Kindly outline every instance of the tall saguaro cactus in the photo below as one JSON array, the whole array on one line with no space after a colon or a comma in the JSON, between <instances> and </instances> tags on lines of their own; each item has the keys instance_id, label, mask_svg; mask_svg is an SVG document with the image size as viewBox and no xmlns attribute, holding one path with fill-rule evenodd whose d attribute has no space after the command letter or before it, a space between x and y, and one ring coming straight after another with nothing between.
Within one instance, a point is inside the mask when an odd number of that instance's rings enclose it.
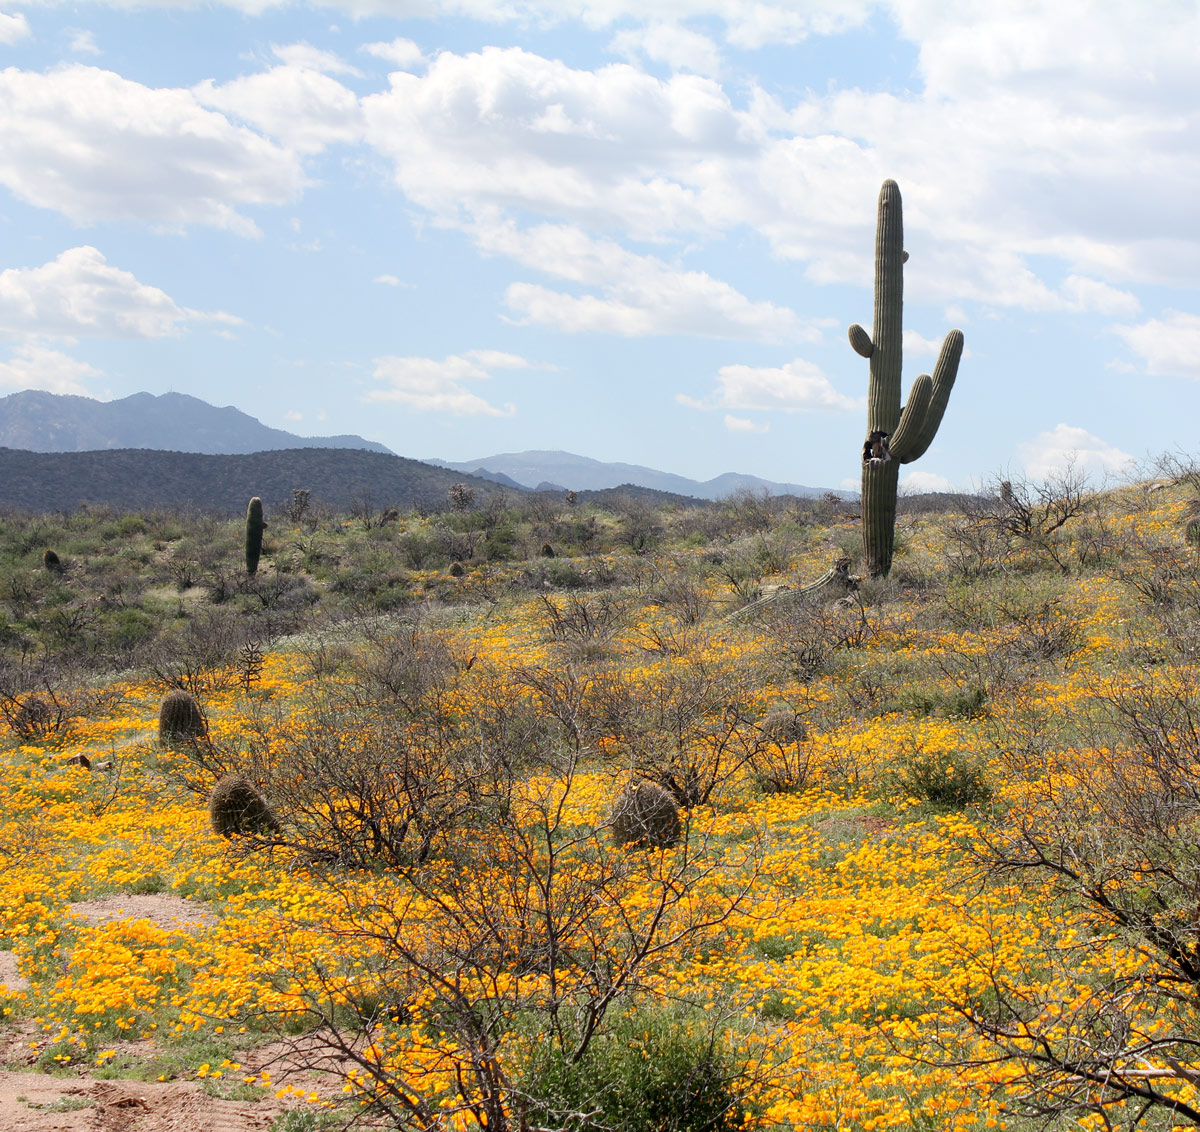
<instances>
[{"instance_id":1,"label":"tall saguaro cactus","mask_svg":"<svg viewBox=\"0 0 1200 1132\"><path fill-rule=\"evenodd\" d=\"M946 337L932 376L924 373L913 382L906 405L901 405L903 266L908 257L904 250L901 195L895 180L885 180L879 195L875 269L874 333L870 336L858 323L849 327L849 341L856 352L870 360L867 433L862 464L862 507L864 551L869 575L886 578L892 565L899 465L917 460L930 446L941 422L955 380L963 346L963 332L954 328Z\"/></svg>"}]
</instances>

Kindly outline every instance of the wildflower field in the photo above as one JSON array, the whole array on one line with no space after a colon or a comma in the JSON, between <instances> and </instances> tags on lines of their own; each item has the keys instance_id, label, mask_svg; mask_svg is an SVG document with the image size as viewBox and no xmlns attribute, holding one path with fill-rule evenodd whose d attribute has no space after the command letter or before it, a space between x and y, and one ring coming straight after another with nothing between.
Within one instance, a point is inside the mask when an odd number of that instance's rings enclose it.
<instances>
[{"instance_id":1,"label":"wildflower field","mask_svg":"<svg viewBox=\"0 0 1200 1132\"><path fill-rule=\"evenodd\" d=\"M858 517L849 501L742 498L702 507L662 507L640 500L494 499L435 515L272 514L258 574L244 574L238 522L176 515L7 516L0 524L0 1032L10 1071L86 1079L194 1082L213 1097L273 1105L270 1127L569 1130L1191 1128L1200 1124L1200 568L1191 521L1200 481L1185 465L1159 482L1098 492L1075 480L903 503L891 577L809 596L794 591L858 545ZM173 688L189 693L201 713L195 734L160 733L159 706ZM263 810L222 812L213 786L237 779Z\"/></svg>"}]
</instances>

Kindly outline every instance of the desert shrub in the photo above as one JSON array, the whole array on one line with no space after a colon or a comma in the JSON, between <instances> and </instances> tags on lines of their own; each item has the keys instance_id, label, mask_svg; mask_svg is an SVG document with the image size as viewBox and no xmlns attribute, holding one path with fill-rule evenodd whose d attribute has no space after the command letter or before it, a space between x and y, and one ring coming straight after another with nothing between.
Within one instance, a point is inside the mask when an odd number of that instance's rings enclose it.
<instances>
[{"instance_id":1,"label":"desert shrub","mask_svg":"<svg viewBox=\"0 0 1200 1132\"><path fill-rule=\"evenodd\" d=\"M554 523L551 528L551 536L556 545L576 549L587 549L597 537L597 521L593 515L586 518L574 516L568 520Z\"/></svg>"},{"instance_id":2,"label":"desert shrub","mask_svg":"<svg viewBox=\"0 0 1200 1132\"><path fill-rule=\"evenodd\" d=\"M261 792L246 778L240 775L229 775L220 779L213 787L207 803L213 831L223 837L271 834L279 831L279 823Z\"/></svg>"},{"instance_id":3,"label":"desert shrub","mask_svg":"<svg viewBox=\"0 0 1200 1132\"><path fill-rule=\"evenodd\" d=\"M35 693L27 696L17 702L8 720L10 727L21 740L26 742L43 737L62 720L56 720L57 714L51 702L45 697Z\"/></svg>"},{"instance_id":4,"label":"desert shrub","mask_svg":"<svg viewBox=\"0 0 1200 1132\"><path fill-rule=\"evenodd\" d=\"M167 693L161 701L158 718L158 740L165 745L202 737L206 730L204 718L196 698L186 690L177 688Z\"/></svg>"},{"instance_id":5,"label":"desert shrub","mask_svg":"<svg viewBox=\"0 0 1200 1132\"><path fill-rule=\"evenodd\" d=\"M237 660L245 643L269 636L259 619L224 607L218 610L204 610L191 616L177 629L160 635L146 652L144 662L152 678L163 688L181 688L199 696L209 691L235 687L238 683Z\"/></svg>"},{"instance_id":6,"label":"desert shrub","mask_svg":"<svg viewBox=\"0 0 1200 1132\"><path fill-rule=\"evenodd\" d=\"M843 650L862 648L871 632L865 608L856 602L849 604L824 600L819 596L809 598L798 596L777 601L768 606L766 617L774 643L774 651L788 673L802 683L809 683L826 672L835 654Z\"/></svg>"},{"instance_id":7,"label":"desert shrub","mask_svg":"<svg viewBox=\"0 0 1200 1132\"><path fill-rule=\"evenodd\" d=\"M681 823L675 799L663 786L653 782L642 781L627 786L614 806L610 822L613 838L620 845L661 848L669 847L678 841L681 831Z\"/></svg>"},{"instance_id":8,"label":"desert shrub","mask_svg":"<svg viewBox=\"0 0 1200 1132\"><path fill-rule=\"evenodd\" d=\"M582 587L586 584L586 580L573 561L561 558L556 558L545 566L545 578L553 586L566 589L577 589Z\"/></svg>"},{"instance_id":9,"label":"desert shrub","mask_svg":"<svg viewBox=\"0 0 1200 1132\"><path fill-rule=\"evenodd\" d=\"M956 808L988 801L993 793L984 761L976 755L961 751L918 751L905 759L895 774L895 784L907 795L933 804Z\"/></svg>"},{"instance_id":10,"label":"desert shrub","mask_svg":"<svg viewBox=\"0 0 1200 1132\"><path fill-rule=\"evenodd\" d=\"M393 617L362 624L363 644L346 656L348 674L358 702L392 708L400 707L413 716L425 711L445 713L444 700L459 671L457 661L447 637L436 630L423 627L418 620Z\"/></svg>"},{"instance_id":11,"label":"desert shrub","mask_svg":"<svg viewBox=\"0 0 1200 1132\"><path fill-rule=\"evenodd\" d=\"M270 704L243 736L244 751L236 761L259 781L271 781L273 807L289 831L290 841L313 859L350 867L372 867L380 864L403 869L425 861L436 851L448 850L450 835L470 824L487 824L496 811L507 807L512 781L503 744L484 742L465 726L460 730L431 702L419 705L416 711L387 712L374 705L356 705L331 697L311 702L297 715ZM213 761L213 753L200 746L188 757Z\"/></svg>"},{"instance_id":12,"label":"desert shrub","mask_svg":"<svg viewBox=\"0 0 1200 1132\"><path fill-rule=\"evenodd\" d=\"M85 680L81 671L48 656L32 657L25 655L18 660L11 660L0 655L0 718L22 742L42 740L64 729L68 722L117 707L124 695L118 687L95 688Z\"/></svg>"},{"instance_id":13,"label":"desert shrub","mask_svg":"<svg viewBox=\"0 0 1200 1132\"><path fill-rule=\"evenodd\" d=\"M595 596L583 596L572 593L558 599L543 595L540 599L544 632L551 641L567 644L573 660L595 660L607 655L615 634L626 624L626 608L624 603L606 594Z\"/></svg>"},{"instance_id":14,"label":"desert shrub","mask_svg":"<svg viewBox=\"0 0 1200 1132\"><path fill-rule=\"evenodd\" d=\"M757 725L763 740L756 745L750 758L750 766L757 786L766 793L790 793L804 790L810 783L813 766L811 753L807 744L808 728L803 714L789 707L773 709Z\"/></svg>"},{"instance_id":15,"label":"desert shrub","mask_svg":"<svg viewBox=\"0 0 1200 1132\"><path fill-rule=\"evenodd\" d=\"M595 677L587 698L595 736L609 752L617 753L638 776L666 787L683 808L708 803L715 792L744 767L764 741L758 727L757 678L746 666L696 654L666 660L641 671L611 672Z\"/></svg>"},{"instance_id":16,"label":"desert shrub","mask_svg":"<svg viewBox=\"0 0 1200 1132\"><path fill-rule=\"evenodd\" d=\"M504 561L515 557L518 534L516 526L511 522L502 522L486 533L483 546L483 555L487 561L492 562Z\"/></svg>"},{"instance_id":17,"label":"desert shrub","mask_svg":"<svg viewBox=\"0 0 1200 1132\"><path fill-rule=\"evenodd\" d=\"M987 688L979 685L969 685L947 689L931 689L918 686L910 687L885 705L879 714L885 714L891 711L900 711L925 716L933 716L949 719L978 719L986 717L989 713Z\"/></svg>"},{"instance_id":18,"label":"desert shrub","mask_svg":"<svg viewBox=\"0 0 1200 1132\"><path fill-rule=\"evenodd\" d=\"M574 1132L736 1132L746 1126L747 1106L741 1092L746 1073L734 1065L732 1051L712 1035L696 1032L681 1019L630 1012L615 1028L592 1046L583 1060L571 1064L554 1044L535 1044L533 1059L519 1083L520 1091L530 1097L528 1116L532 1127L569 1128Z\"/></svg>"}]
</instances>

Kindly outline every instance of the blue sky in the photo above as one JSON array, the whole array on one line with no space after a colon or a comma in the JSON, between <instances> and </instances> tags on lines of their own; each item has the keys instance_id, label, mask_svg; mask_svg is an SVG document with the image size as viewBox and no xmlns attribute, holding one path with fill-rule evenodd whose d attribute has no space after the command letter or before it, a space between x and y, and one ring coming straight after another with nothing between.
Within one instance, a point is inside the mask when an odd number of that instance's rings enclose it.
<instances>
[{"instance_id":1,"label":"blue sky","mask_svg":"<svg viewBox=\"0 0 1200 1132\"><path fill-rule=\"evenodd\" d=\"M1071 458L1100 478L1172 449L1195 453L1200 390L1200 4L887 0L392 0L0 3L0 393L34 387L110 399L138 392L183 391L304 435L360 433L408 456L465 460L497 452L551 447L707 479L728 470L820 486L857 486L868 369L845 340L849 322L871 323L875 205L883 178L898 180L906 207L905 384L932 367L942 336L957 325L967 341L958 381L935 445L902 475L912 489L965 486L1001 472L1043 477Z\"/></svg>"}]
</instances>

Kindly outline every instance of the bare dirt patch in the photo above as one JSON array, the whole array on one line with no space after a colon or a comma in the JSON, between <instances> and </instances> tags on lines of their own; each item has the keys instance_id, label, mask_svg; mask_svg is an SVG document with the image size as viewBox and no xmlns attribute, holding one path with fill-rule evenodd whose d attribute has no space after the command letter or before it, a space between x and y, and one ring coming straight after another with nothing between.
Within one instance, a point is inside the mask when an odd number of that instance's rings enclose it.
<instances>
[{"instance_id":1,"label":"bare dirt patch","mask_svg":"<svg viewBox=\"0 0 1200 1132\"><path fill-rule=\"evenodd\" d=\"M86 1078L55 1077L38 1074L0 1071L0 1127L7 1132L238 1132L266 1129L285 1108L269 1094L260 1102L227 1100L206 1094L196 1082L143 1082L128 1080L93 1081Z\"/></svg>"},{"instance_id":2,"label":"bare dirt patch","mask_svg":"<svg viewBox=\"0 0 1200 1132\"><path fill-rule=\"evenodd\" d=\"M0 984L4 985L11 994L27 989L29 984L19 973L16 955L10 951L0 951Z\"/></svg>"},{"instance_id":3,"label":"bare dirt patch","mask_svg":"<svg viewBox=\"0 0 1200 1132\"><path fill-rule=\"evenodd\" d=\"M194 929L216 923L216 916L201 903L171 894L116 894L98 899L72 903L69 907L73 913L93 925L124 920L148 919L163 930Z\"/></svg>"}]
</instances>

